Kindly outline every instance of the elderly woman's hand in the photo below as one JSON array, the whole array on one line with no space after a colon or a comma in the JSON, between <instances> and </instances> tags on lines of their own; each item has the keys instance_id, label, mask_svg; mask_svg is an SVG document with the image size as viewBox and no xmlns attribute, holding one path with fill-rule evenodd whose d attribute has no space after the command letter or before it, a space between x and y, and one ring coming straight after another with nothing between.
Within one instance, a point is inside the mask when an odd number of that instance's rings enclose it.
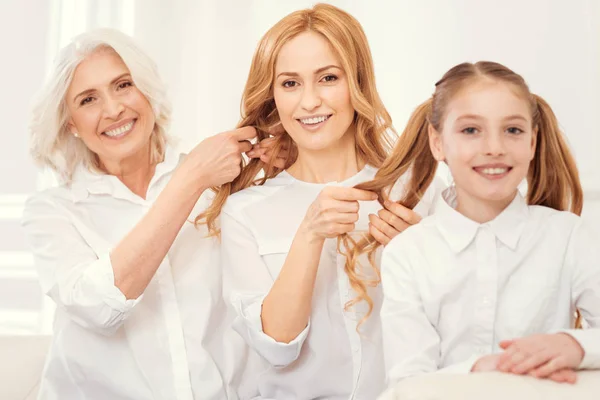
<instances>
[{"instance_id":1,"label":"elderly woman's hand","mask_svg":"<svg viewBox=\"0 0 600 400\"><path fill-rule=\"evenodd\" d=\"M179 169L179 173L186 177L189 183L195 186L197 190L203 191L208 188L220 186L233 180L240 174L242 154L251 150L252 146L249 140L253 139L256 135L256 130L252 127L244 127L215 135L204 140L193 149L187 156L185 160Z\"/></svg>"},{"instance_id":2,"label":"elderly woman's hand","mask_svg":"<svg viewBox=\"0 0 600 400\"><path fill-rule=\"evenodd\" d=\"M386 200L384 204L384 208L379 211L378 215L372 214L369 215L369 233L381 244L385 246L396 236L410 226L419 223L421 218L416 212L397 203Z\"/></svg>"},{"instance_id":3,"label":"elderly woman's hand","mask_svg":"<svg viewBox=\"0 0 600 400\"><path fill-rule=\"evenodd\" d=\"M267 165L275 155L273 152L273 147L276 142L276 137L286 132L285 131L281 123L279 123L269 129L269 133L274 137L267 138L255 144L253 147L246 155L251 158L258 158ZM283 147L276 156L275 160L273 160L273 165L279 169L287 169L295 160L295 156L290 157L291 149Z\"/></svg>"}]
</instances>

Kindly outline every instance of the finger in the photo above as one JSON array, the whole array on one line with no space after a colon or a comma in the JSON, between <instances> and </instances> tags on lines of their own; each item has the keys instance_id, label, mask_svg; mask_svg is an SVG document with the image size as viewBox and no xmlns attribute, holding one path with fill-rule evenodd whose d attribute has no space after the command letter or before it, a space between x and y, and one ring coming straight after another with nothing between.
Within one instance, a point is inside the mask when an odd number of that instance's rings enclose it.
<instances>
[{"instance_id":1,"label":"finger","mask_svg":"<svg viewBox=\"0 0 600 400\"><path fill-rule=\"evenodd\" d=\"M287 159L278 157L273 162L273 166L274 166L279 169L285 169L286 160ZM267 155L265 155L261 157L261 161L266 162L264 159L269 159L271 158Z\"/></svg>"},{"instance_id":2,"label":"finger","mask_svg":"<svg viewBox=\"0 0 600 400\"><path fill-rule=\"evenodd\" d=\"M359 218L358 213L342 213L332 212L327 215L328 221L335 222L333 223L348 224L354 224Z\"/></svg>"},{"instance_id":3,"label":"finger","mask_svg":"<svg viewBox=\"0 0 600 400\"><path fill-rule=\"evenodd\" d=\"M331 187L331 197L338 200L353 201L371 201L377 199L377 194L373 192L354 188L342 187Z\"/></svg>"},{"instance_id":4,"label":"finger","mask_svg":"<svg viewBox=\"0 0 600 400\"><path fill-rule=\"evenodd\" d=\"M252 149L252 144L248 141L241 141L239 142L238 143L238 149L240 153L246 153L251 151Z\"/></svg>"},{"instance_id":5,"label":"finger","mask_svg":"<svg viewBox=\"0 0 600 400\"><path fill-rule=\"evenodd\" d=\"M548 353L543 351L532 354L528 357L526 357L520 362L513 360L515 365L511 368L511 372L517 374L524 374L529 372L549 361L552 356Z\"/></svg>"},{"instance_id":6,"label":"finger","mask_svg":"<svg viewBox=\"0 0 600 400\"><path fill-rule=\"evenodd\" d=\"M499 342L499 346L503 349L507 349L508 347L514 343L515 343L515 339L512 339L508 340L504 340Z\"/></svg>"},{"instance_id":7,"label":"finger","mask_svg":"<svg viewBox=\"0 0 600 400\"><path fill-rule=\"evenodd\" d=\"M552 373L567 367L564 357L558 357L556 358L552 358L547 362L536 369L532 370L535 377L541 378L545 378L552 374Z\"/></svg>"},{"instance_id":8,"label":"finger","mask_svg":"<svg viewBox=\"0 0 600 400\"><path fill-rule=\"evenodd\" d=\"M505 356L501 357L501 361L498 365L498 369L503 372L511 372L514 367L528 358L528 355L520 351L509 353Z\"/></svg>"},{"instance_id":9,"label":"finger","mask_svg":"<svg viewBox=\"0 0 600 400\"><path fill-rule=\"evenodd\" d=\"M265 154L266 154L267 150L268 149L258 149L254 148L248 152L247 155L250 157L255 158L259 158Z\"/></svg>"},{"instance_id":10,"label":"finger","mask_svg":"<svg viewBox=\"0 0 600 400\"><path fill-rule=\"evenodd\" d=\"M417 224L421 219L420 215L408 208L398 203L387 200L384 202L384 206L390 211L411 225Z\"/></svg>"},{"instance_id":11,"label":"finger","mask_svg":"<svg viewBox=\"0 0 600 400\"><path fill-rule=\"evenodd\" d=\"M396 236L399 232L395 228L385 221L376 215L372 214L369 214L369 220L370 224L377 228L380 231L387 236L390 240Z\"/></svg>"},{"instance_id":12,"label":"finger","mask_svg":"<svg viewBox=\"0 0 600 400\"><path fill-rule=\"evenodd\" d=\"M355 224L353 223L336 223L334 224L333 224L330 230L331 234L330 233L329 237L333 237L341 235L346 233L351 232L355 229Z\"/></svg>"},{"instance_id":13,"label":"finger","mask_svg":"<svg viewBox=\"0 0 600 400\"><path fill-rule=\"evenodd\" d=\"M267 129L268 133L273 136L277 136L282 134L285 133L285 130L281 122L282 121L280 121L275 124L271 126Z\"/></svg>"},{"instance_id":14,"label":"finger","mask_svg":"<svg viewBox=\"0 0 600 400\"><path fill-rule=\"evenodd\" d=\"M509 372L514 365L513 360L514 357L516 360L522 360L523 354L520 356L515 356L523 351L516 344L511 346L502 353L499 358L498 366L498 370L505 372Z\"/></svg>"},{"instance_id":15,"label":"finger","mask_svg":"<svg viewBox=\"0 0 600 400\"><path fill-rule=\"evenodd\" d=\"M252 126L248 126L246 127L239 128L231 132L231 135L235 140L240 141L249 140L255 138L257 135L256 129Z\"/></svg>"},{"instance_id":16,"label":"finger","mask_svg":"<svg viewBox=\"0 0 600 400\"><path fill-rule=\"evenodd\" d=\"M548 379L552 380L559 383L571 383L571 384L575 383L577 379L577 375L576 372L570 369L563 369L553 373L548 376Z\"/></svg>"},{"instance_id":17,"label":"finger","mask_svg":"<svg viewBox=\"0 0 600 400\"><path fill-rule=\"evenodd\" d=\"M341 213L358 213L360 207L358 201L345 201L332 199L328 204L330 209L334 210Z\"/></svg>"},{"instance_id":18,"label":"finger","mask_svg":"<svg viewBox=\"0 0 600 400\"><path fill-rule=\"evenodd\" d=\"M395 228L397 234L404 231L407 227L411 226L407 222L391 212L385 209L381 209L378 213L379 217L384 221L390 225Z\"/></svg>"},{"instance_id":19,"label":"finger","mask_svg":"<svg viewBox=\"0 0 600 400\"><path fill-rule=\"evenodd\" d=\"M391 239L388 237L378 229L372 224L369 224L369 233L381 244L385 246L389 243Z\"/></svg>"},{"instance_id":20,"label":"finger","mask_svg":"<svg viewBox=\"0 0 600 400\"><path fill-rule=\"evenodd\" d=\"M256 146L260 148L268 148L272 146L278 139L274 137L270 137L265 139L264 139L257 143Z\"/></svg>"}]
</instances>

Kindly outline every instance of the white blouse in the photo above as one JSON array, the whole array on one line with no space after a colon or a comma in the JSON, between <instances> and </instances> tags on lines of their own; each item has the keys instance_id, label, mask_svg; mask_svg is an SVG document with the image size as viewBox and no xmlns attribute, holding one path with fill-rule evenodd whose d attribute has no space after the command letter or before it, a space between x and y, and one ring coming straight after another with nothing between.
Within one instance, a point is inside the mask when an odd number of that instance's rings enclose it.
<instances>
[{"instance_id":1,"label":"white blouse","mask_svg":"<svg viewBox=\"0 0 600 400\"><path fill-rule=\"evenodd\" d=\"M262 331L261 310L263 300L269 292L283 265L296 232L310 205L326 185L309 183L297 180L285 171L261 186L250 187L229 197L221 216L222 236L222 261L224 277L224 293L237 314L233 326L254 352L260 356L262 367L253 366L250 380L254 384L247 387L241 398L255 397L273 399L375 399L384 387L384 376L379 313L381 302L381 286L368 290L374 302L373 312L357 333L357 324L368 310L365 301L348 311L344 311L345 304L356 297L344 271L345 258L336 251L337 239L327 239L322 252L312 300L312 310L308 326L291 343L279 343ZM368 231L368 214L377 212L381 207L377 201L360 202L359 220L356 225L356 233ZM373 178L377 169L367 166L356 175L342 182L326 184L350 187ZM435 195L430 190L414 210L423 215L428 215ZM366 256L362 264L369 266Z\"/></svg>"},{"instance_id":2,"label":"white blouse","mask_svg":"<svg viewBox=\"0 0 600 400\"><path fill-rule=\"evenodd\" d=\"M567 332L579 341L586 353L580 368L600 368L600 255L598 237L590 232L576 215L540 206L529 206L518 193L512 203L493 221L481 225L460 214L445 201L439 201L436 214L411 227L388 244L382 256L382 281L384 296L381 314L387 379L392 383L409 376L439 370L451 372L468 372L480 356L501 351L498 344L503 340L542 333ZM573 330L576 308L592 329Z\"/></svg>"},{"instance_id":3,"label":"white blouse","mask_svg":"<svg viewBox=\"0 0 600 400\"><path fill-rule=\"evenodd\" d=\"M114 176L96 174L80 169L71 187L61 186L34 195L27 202L24 214L23 225L30 240L43 291L53 299L57 306L53 328L54 334L42 377L39 399L56 400L82 399L115 400L163 399L167 400L222 399L227 398L224 377L232 375L226 370L226 357L233 358L232 348L223 348L226 308L222 299L218 244L215 240L206 238L206 228L196 229L192 223L186 223L143 294L136 300L127 300L115 285L109 252L145 214L165 187L180 159L179 154L168 148L164 162L158 165L148 189L146 201L135 195ZM207 199L200 199L190 217L190 221L207 205Z\"/></svg>"}]
</instances>

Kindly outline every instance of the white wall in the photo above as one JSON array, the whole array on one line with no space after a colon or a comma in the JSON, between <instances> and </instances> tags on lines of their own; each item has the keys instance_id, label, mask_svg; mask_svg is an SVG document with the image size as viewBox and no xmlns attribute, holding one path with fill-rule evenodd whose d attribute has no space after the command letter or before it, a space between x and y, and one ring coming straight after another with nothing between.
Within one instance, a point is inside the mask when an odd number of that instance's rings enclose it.
<instances>
[{"instance_id":1,"label":"white wall","mask_svg":"<svg viewBox=\"0 0 600 400\"><path fill-rule=\"evenodd\" d=\"M266 30L285 15L295 10L311 6L315 1L291 0L0 0L0 39L4 56L0 68L4 82L0 95L0 117L3 123L4 145L0 149L0 334L8 321L25 321L12 331L27 331L34 320L32 316L23 319L18 310L37 311L41 299L35 289L30 260L18 223L21 200L37 186L36 174L27 154L26 126L30 99L41 83L49 61L59 46L81 31L98 26L113 26L133 35L157 62L169 88L174 107L173 134L181 138L181 148L188 149L204 137L232 128L239 119L240 99L255 46ZM585 216L600 226L600 157L600 130L596 121L600 108L600 2L596 0L504 0L500 2L488 0L340 0L330 2L349 11L362 23L369 39L375 63L378 87L397 128L400 132L411 111L432 93L434 84L450 66L465 61L492 60L501 62L523 75L533 90L548 100L557 114L577 157L586 194Z\"/></svg>"}]
</instances>

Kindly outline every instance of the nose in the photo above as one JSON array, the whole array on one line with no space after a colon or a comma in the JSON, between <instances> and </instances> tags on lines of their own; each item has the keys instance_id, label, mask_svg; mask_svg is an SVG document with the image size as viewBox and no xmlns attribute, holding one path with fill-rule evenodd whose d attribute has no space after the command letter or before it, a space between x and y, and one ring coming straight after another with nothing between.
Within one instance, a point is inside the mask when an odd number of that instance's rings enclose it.
<instances>
[{"instance_id":1,"label":"nose","mask_svg":"<svg viewBox=\"0 0 600 400\"><path fill-rule=\"evenodd\" d=\"M104 110L106 117L116 120L119 119L125 108L119 98L115 96L108 96L105 101L104 106Z\"/></svg>"},{"instance_id":2,"label":"nose","mask_svg":"<svg viewBox=\"0 0 600 400\"><path fill-rule=\"evenodd\" d=\"M484 142L485 151L486 155L495 156L505 155L505 140L503 132L490 132L489 134L485 135Z\"/></svg>"},{"instance_id":3,"label":"nose","mask_svg":"<svg viewBox=\"0 0 600 400\"><path fill-rule=\"evenodd\" d=\"M304 110L308 111L312 111L318 108L322 104L322 100L319 91L312 85L308 84L304 86L301 101L301 106Z\"/></svg>"}]
</instances>

